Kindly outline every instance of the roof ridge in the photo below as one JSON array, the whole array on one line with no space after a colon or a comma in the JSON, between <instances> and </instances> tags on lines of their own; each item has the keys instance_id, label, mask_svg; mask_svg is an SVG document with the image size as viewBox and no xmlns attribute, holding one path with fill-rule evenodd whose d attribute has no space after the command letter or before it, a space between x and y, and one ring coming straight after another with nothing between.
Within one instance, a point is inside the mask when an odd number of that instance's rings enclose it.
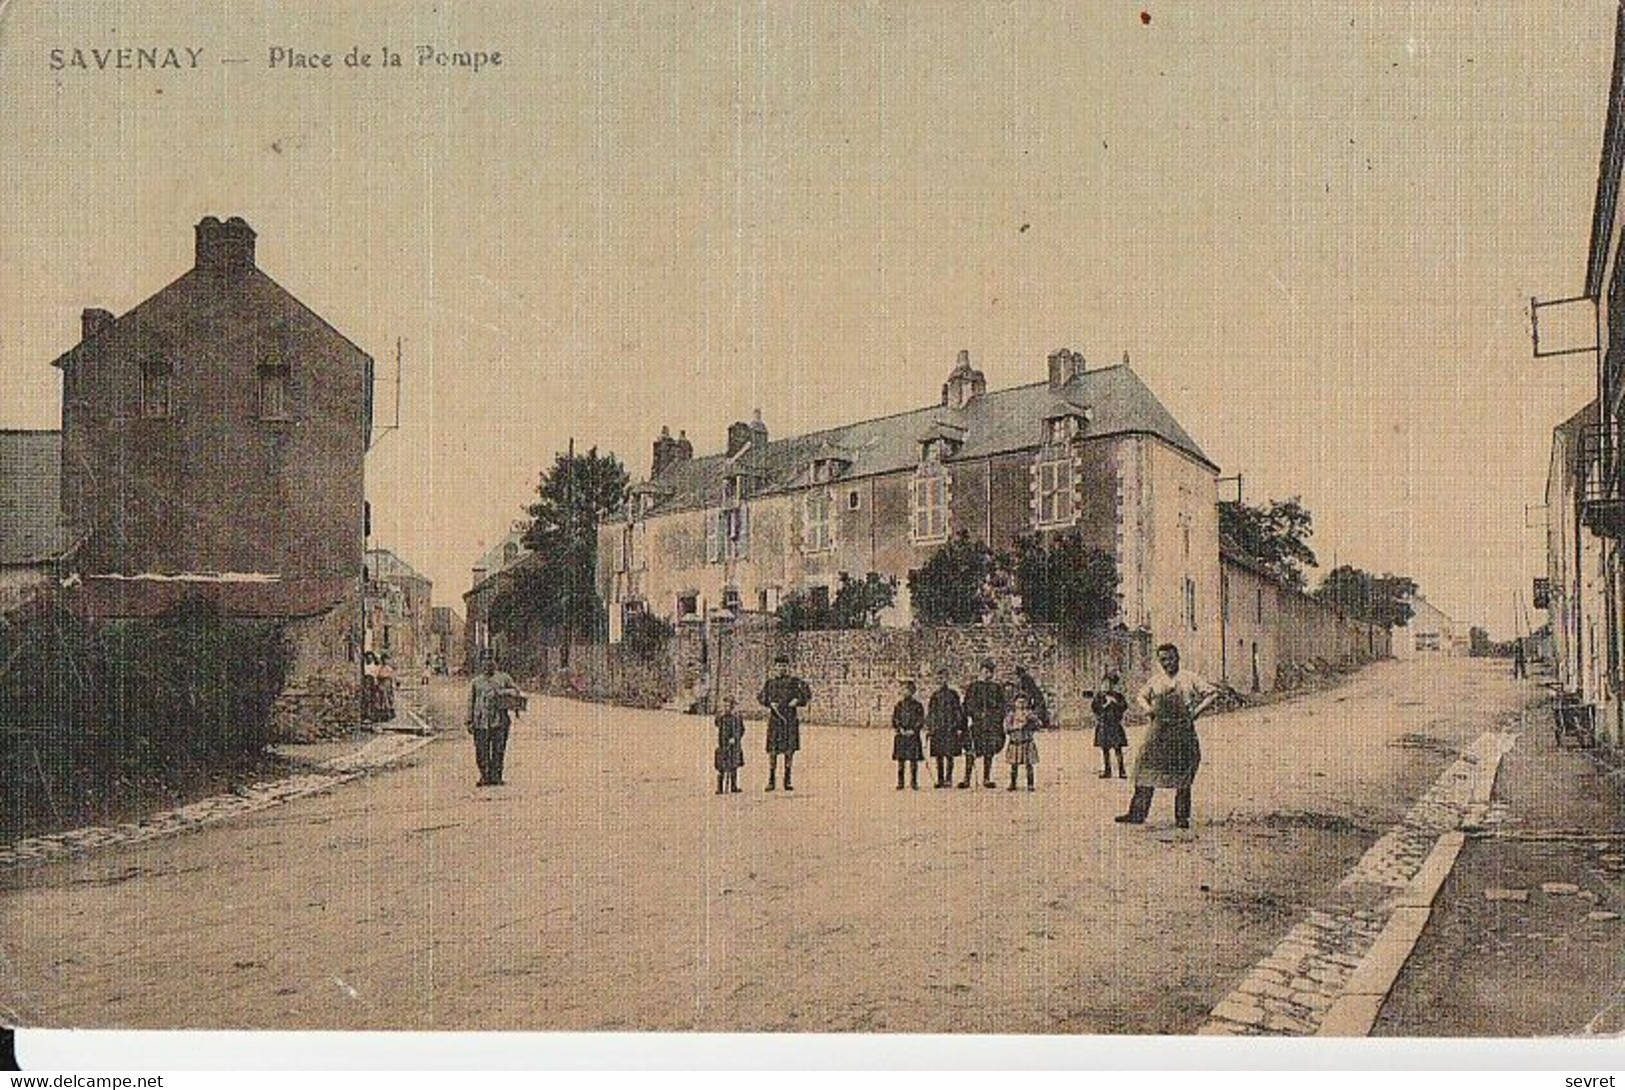
<instances>
[{"instance_id":1,"label":"roof ridge","mask_svg":"<svg viewBox=\"0 0 1625 1090\"><path fill-rule=\"evenodd\" d=\"M963 408L953 409L939 403L848 422L810 431L769 439L769 447L794 440L809 440L868 424L874 424L940 409L955 413L964 412ZM984 392L976 401L1050 385L1047 378ZM1118 363L1085 371L1074 379L1111 371L1131 369L1127 364ZM713 458L727 458L726 451L711 454L697 455L685 462L696 462Z\"/></svg>"}]
</instances>

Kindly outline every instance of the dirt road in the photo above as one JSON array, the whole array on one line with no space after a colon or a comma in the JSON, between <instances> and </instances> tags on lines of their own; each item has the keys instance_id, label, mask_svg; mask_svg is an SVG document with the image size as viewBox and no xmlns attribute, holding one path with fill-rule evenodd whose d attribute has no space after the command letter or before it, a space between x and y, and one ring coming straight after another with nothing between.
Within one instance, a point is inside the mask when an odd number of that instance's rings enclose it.
<instances>
[{"instance_id":1,"label":"dirt road","mask_svg":"<svg viewBox=\"0 0 1625 1090\"><path fill-rule=\"evenodd\" d=\"M1423 791L1457 750L1536 693L1497 665L1458 659L1431 664L1379 663L1336 690L1205 721L1194 830L1174 831L1167 796L1144 829L1115 825L1128 785L1101 779L1086 732L1042 735L1038 792L895 790L889 731L807 728L793 795L763 793L762 724L749 723L742 796L714 796L708 720L539 699L516 728L504 789L478 789L466 735L425 748L412 765L236 823L137 848L0 876L0 1000L32 1025L220 1028L809 1030L1188 1033L1230 987Z\"/></svg>"}]
</instances>

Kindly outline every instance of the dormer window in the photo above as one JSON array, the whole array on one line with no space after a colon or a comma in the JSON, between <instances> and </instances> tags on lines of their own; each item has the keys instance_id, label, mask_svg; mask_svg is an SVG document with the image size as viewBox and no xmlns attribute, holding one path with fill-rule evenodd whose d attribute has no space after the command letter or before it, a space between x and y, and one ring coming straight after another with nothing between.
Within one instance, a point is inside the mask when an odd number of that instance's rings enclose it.
<instances>
[{"instance_id":1,"label":"dormer window","mask_svg":"<svg viewBox=\"0 0 1625 1090\"><path fill-rule=\"evenodd\" d=\"M850 464L843 459L830 457L814 459L811 468L811 479L813 483L827 483L834 480L843 474Z\"/></svg>"},{"instance_id":2,"label":"dormer window","mask_svg":"<svg viewBox=\"0 0 1625 1090\"><path fill-rule=\"evenodd\" d=\"M1044 437L1046 444L1053 446L1065 445L1082 436L1089 419L1089 409L1063 401L1057 403L1046 417L1044 423Z\"/></svg>"},{"instance_id":3,"label":"dormer window","mask_svg":"<svg viewBox=\"0 0 1625 1090\"><path fill-rule=\"evenodd\" d=\"M142 363L140 375L140 395L139 412L143 418L169 418L173 410L172 385L172 366L167 360L155 358Z\"/></svg>"}]
</instances>

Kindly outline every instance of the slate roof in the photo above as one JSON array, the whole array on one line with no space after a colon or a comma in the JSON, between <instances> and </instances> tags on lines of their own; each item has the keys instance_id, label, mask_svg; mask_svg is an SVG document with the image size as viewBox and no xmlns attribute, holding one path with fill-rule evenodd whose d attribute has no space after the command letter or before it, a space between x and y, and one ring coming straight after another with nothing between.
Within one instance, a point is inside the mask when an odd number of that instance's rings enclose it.
<instances>
[{"instance_id":1,"label":"slate roof","mask_svg":"<svg viewBox=\"0 0 1625 1090\"><path fill-rule=\"evenodd\" d=\"M21 564L46 560L58 554L62 548L60 456L62 434L58 431L34 431L0 430L0 564Z\"/></svg>"},{"instance_id":2,"label":"slate roof","mask_svg":"<svg viewBox=\"0 0 1625 1090\"><path fill-rule=\"evenodd\" d=\"M770 442L765 453L754 451L738 460L758 479L752 494L780 492L804 482L806 467L824 452L836 448L851 464L839 479L846 480L911 469L919 463L921 438L943 432L962 436L962 445L948 464L1039 447L1044 420L1058 403L1088 408L1092 416L1084 432L1085 439L1134 434L1154 435L1218 471L1217 467L1128 365L1119 365L1083 372L1056 392L1046 381L982 394L960 410L938 405ZM727 475L738 471L723 453L690 459L671 467L655 480L661 495L651 513L656 514L714 506L719 502Z\"/></svg>"}]
</instances>

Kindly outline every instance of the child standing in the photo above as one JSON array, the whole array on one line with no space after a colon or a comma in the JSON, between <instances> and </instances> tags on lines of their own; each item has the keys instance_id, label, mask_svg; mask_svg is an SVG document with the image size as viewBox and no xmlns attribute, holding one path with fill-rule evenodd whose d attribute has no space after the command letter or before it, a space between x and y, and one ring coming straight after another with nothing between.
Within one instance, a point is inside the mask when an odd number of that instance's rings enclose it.
<instances>
[{"instance_id":1,"label":"child standing","mask_svg":"<svg viewBox=\"0 0 1625 1090\"><path fill-rule=\"evenodd\" d=\"M1122 725L1127 706L1126 696L1120 691L1120 676L1114 672L1107 672L1103 680L1102 689L1095 694L1091 706L1096 721L1094 745L1102 751L1103 769L1099 777L1108 780L1111 776L1112 755L1115 753L1119 778L1127 778L1124 763L1124 749L1127 744L1126 733Z\"/></svg>"},{"instance_id":2,"label":"child standing","mask_svg":"<svg viewBox=\"0 0 1625 1090\"><path fill-rule=\"evenodd\" d=\"M717 742L714 759L714 764L717 774L716 794L741 792L738 783L738 770L744 765L743 744L745 729L742 717L736 710L736 700L732 697L726 697L723 703L723 710L714 720L717 731Z\"/></svg>"},{"instance_id":3,"label":"child standing","mask_svg":"<svg viewBox=\"0 0 1625 1090\"><path fill-rule=\"evenodd\" d=\"M1035 776L1034 767L1039 760L1035 733L1043 728L1026 697L1018 695L1011 710L1006 717L1004 727L1007 740L1006 754L1010 769L1009 791L1016 791L1018 770L1025 765L1027 789L1030 793L1035 790Z\"/></svg>"},{"instance_id":4,"label":"child standing","mask_svg":"<svg viewBox=\"0 0 1625 1090\"><path fill-rule=\"evenodd\" d=\"M921 732L925 724L925 710L915 696L917 686L911 679L903 683L902 697L894 707L892 718L894 733L893 757L897 765L897 790L904 789L904 771L907 764L911 789L918 790L918 766L923 757Z\"/></svg>"},{"instance_id":5,"label":"child standing","mask_svg":"<svg viewBox=\"0 0 1625 1090\"><path fill-rule=\"evenodd\" d=\"M950 673L946 667L938 670L939 687L931 696L926 720L930 741L931 755L936 761L936 788L952 787L954 762L961 750L965 720L960 696L949 683Z\"/></svg>"}]
</instances>

